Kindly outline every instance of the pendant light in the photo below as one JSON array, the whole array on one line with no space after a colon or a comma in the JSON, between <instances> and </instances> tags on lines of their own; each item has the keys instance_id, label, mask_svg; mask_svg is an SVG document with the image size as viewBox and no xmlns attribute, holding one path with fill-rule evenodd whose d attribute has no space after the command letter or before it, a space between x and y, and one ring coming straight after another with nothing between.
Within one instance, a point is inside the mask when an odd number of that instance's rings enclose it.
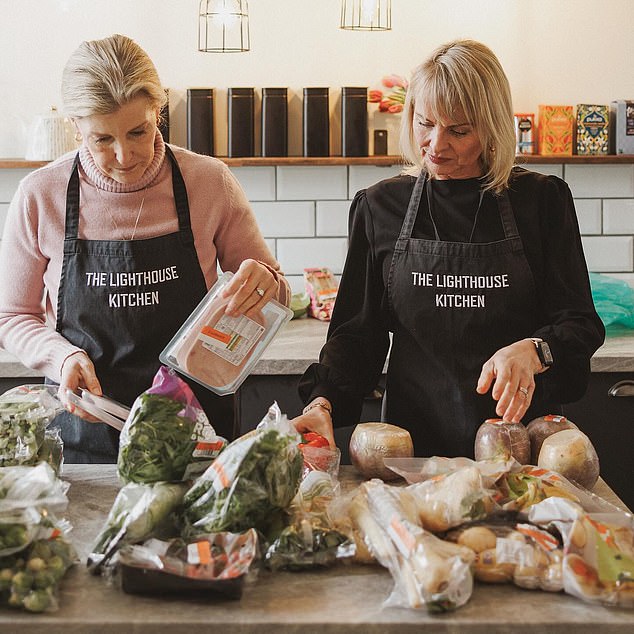
<instances>
[{"instance_id":1,"label":"pendant light","mask_svg":"<svg viewBox=\"0 0 634 634\"><path fill-rule=\"evenodd\" d=\"M391 30L391 0L342 0L340 28L348 30L362 30L366 31L383 30Z\"/></svg>"},{"instance_id":2,"label":"pendant light","mask_svg":"<svg viewBox=\"0 0 634 634\"><path fill-rule=\"evenodd\" d=\"M250 50L248 4L247 0L201 0L199 6L199 19L198 50L202 52L245 52Z\"/></svg>"}]
</instances>

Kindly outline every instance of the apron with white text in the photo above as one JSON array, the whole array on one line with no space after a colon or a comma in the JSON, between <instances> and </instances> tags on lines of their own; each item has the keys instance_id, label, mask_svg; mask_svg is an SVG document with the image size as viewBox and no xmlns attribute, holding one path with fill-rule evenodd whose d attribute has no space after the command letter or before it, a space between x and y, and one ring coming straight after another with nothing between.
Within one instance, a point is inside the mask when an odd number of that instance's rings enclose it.
<instances>
[{"instance_id":1,"label":"apron with white text","mask_svg":"<svg viewBox=\"0 0 634 634\"><path fill-rule=\"evenodd\" d=\"M503 240L486 243L441 242L435 226L429 203L425 205L436 231L435 240L413 238L412 234L424 189L429 186L423 173L416 182L394 252L388 279L388 297L394 331L382 414L383 420L410 430L417 456L473 456L475 435L478 427L485 419L495 417L495 403L490 394L478 395L475 390L483 363L497 350L518 340L532 335L538 326L535 282L524 252L507 192L496 197L504 233ZM524 419L530 420L531 412L548 410L548 406L540 401L540 389L536 389L532 404Z\"/></svg>"},{"instance_id":2,"label":"apron with white text","mask_svg":"<svg viewBox=\"0 0 634 634\"><path fill-rule=\"evenodd\" d=\"M77 156L67 189L64 255L59 291L56 329L70 342L86 351L93 362L104 394L130 407L136 397L150 386L160 365L159 354L207 292L205 280L195 249L185 184L172 150L167 146L166 152L172 166L173 188L179 227L174 233L143 240L86 240L78 238L79 216L79 177ZM62 430L65 462L115 462L117 457L119 433L104 423L91 423L63 412L54 422ZM192 381L191 386L218 433L231 437L233 433L233 398L219 397Z\"/></svg>"}]
</instances>

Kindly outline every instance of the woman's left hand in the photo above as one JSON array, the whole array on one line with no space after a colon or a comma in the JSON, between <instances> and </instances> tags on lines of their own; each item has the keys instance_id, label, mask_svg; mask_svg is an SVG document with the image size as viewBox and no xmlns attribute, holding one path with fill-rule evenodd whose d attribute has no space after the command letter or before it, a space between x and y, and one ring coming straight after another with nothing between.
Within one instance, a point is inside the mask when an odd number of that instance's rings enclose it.
<instances>
[{"instance_id":1,"label":"woman's left hand","mask_svg":"<svg viewBox=\"0 0 634 634\"><path fill-rule=\"evenodd\" d=\"M279 289L279 282L272 272L264 265L252 259L244 260L238 270L223 291L222 296L231 298L225 311L226 315L235 316L242 314L253 316L263 308L267 302L277 296Z\"/></svg>"},{"instance_id":2,"label":"woman's left hand","mask_svg":"<svg viewBox=\"0 0 634 634\"><path fill-rule=\"evenodd\" d=\"M491 393L492 397L497 401L496 412L503 419L512 422L519 422L529 408L535 388L534 376L543 369L536 352L534 343L529 339L524 339L503 348L494 353L492 357L484 363L475 391L484 395L493 386Z\"/></svg>"}]
</instances>

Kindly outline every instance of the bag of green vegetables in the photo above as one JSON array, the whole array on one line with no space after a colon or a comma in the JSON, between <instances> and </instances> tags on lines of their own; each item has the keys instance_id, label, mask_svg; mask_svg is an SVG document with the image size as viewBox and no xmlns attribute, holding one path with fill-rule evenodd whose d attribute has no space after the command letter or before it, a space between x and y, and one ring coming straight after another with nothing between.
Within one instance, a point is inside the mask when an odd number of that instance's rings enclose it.
<instances>
[{"instance_id":1,"label":"bag of green vegetables","mask_svg":"<svg viewBox=\"0 0 634 634\"><path fill-rule=\"evenodd\" d=\"M258 425L257 429L242 436L229 444L185 494L184 505L185 524L184 533L190 535L223 531L239 532L254 527L269 536L276 525L281 530L286 510L297 493L302 474L303 460L298 447L300 436L274 403L266 418Z\"/></svg>"},{"instance_id":2,"label":"bag of green vegetables","mask_svg":"<svg viewBox=\"0 0 634 634\"><path fill-rule=\"evenodd\" d=\"M179 481L188 479L203 471L225 446L227 440L217 435L189 386L172 371L162 365L154 378L152 386L135 400L121 433L118 460L118 472L122 482L150 483L162 481Z\"/></svg>"}]
</instances>

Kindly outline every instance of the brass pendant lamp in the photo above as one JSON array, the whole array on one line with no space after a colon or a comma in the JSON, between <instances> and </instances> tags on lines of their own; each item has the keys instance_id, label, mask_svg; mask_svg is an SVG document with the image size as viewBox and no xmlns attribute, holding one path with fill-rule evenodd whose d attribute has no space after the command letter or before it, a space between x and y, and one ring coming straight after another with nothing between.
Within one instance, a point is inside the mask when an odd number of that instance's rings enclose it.
<instances>
[{"instance_id":1,"label":"brass pendant lamp","mask_svg":"<svg viewBox=\"0 0 634 634\"><path fill-rule=\"evenodd\" d=\"M245 52L250 50L248 4L247 0L200 0L199 11L198 50L202 52L216 52L220 53L233 52Z\"/></svg>"},{"instance_id":2,"label":"brass pendant lamp","mask_svg":"<svg viewBox=\"0 0 634 634\"><path fill-rule=\"evenodd\" d=\"M391 0L342 0L340 28L348 30L377 31L391 30Z\"/></svg>"}]
</instances>

